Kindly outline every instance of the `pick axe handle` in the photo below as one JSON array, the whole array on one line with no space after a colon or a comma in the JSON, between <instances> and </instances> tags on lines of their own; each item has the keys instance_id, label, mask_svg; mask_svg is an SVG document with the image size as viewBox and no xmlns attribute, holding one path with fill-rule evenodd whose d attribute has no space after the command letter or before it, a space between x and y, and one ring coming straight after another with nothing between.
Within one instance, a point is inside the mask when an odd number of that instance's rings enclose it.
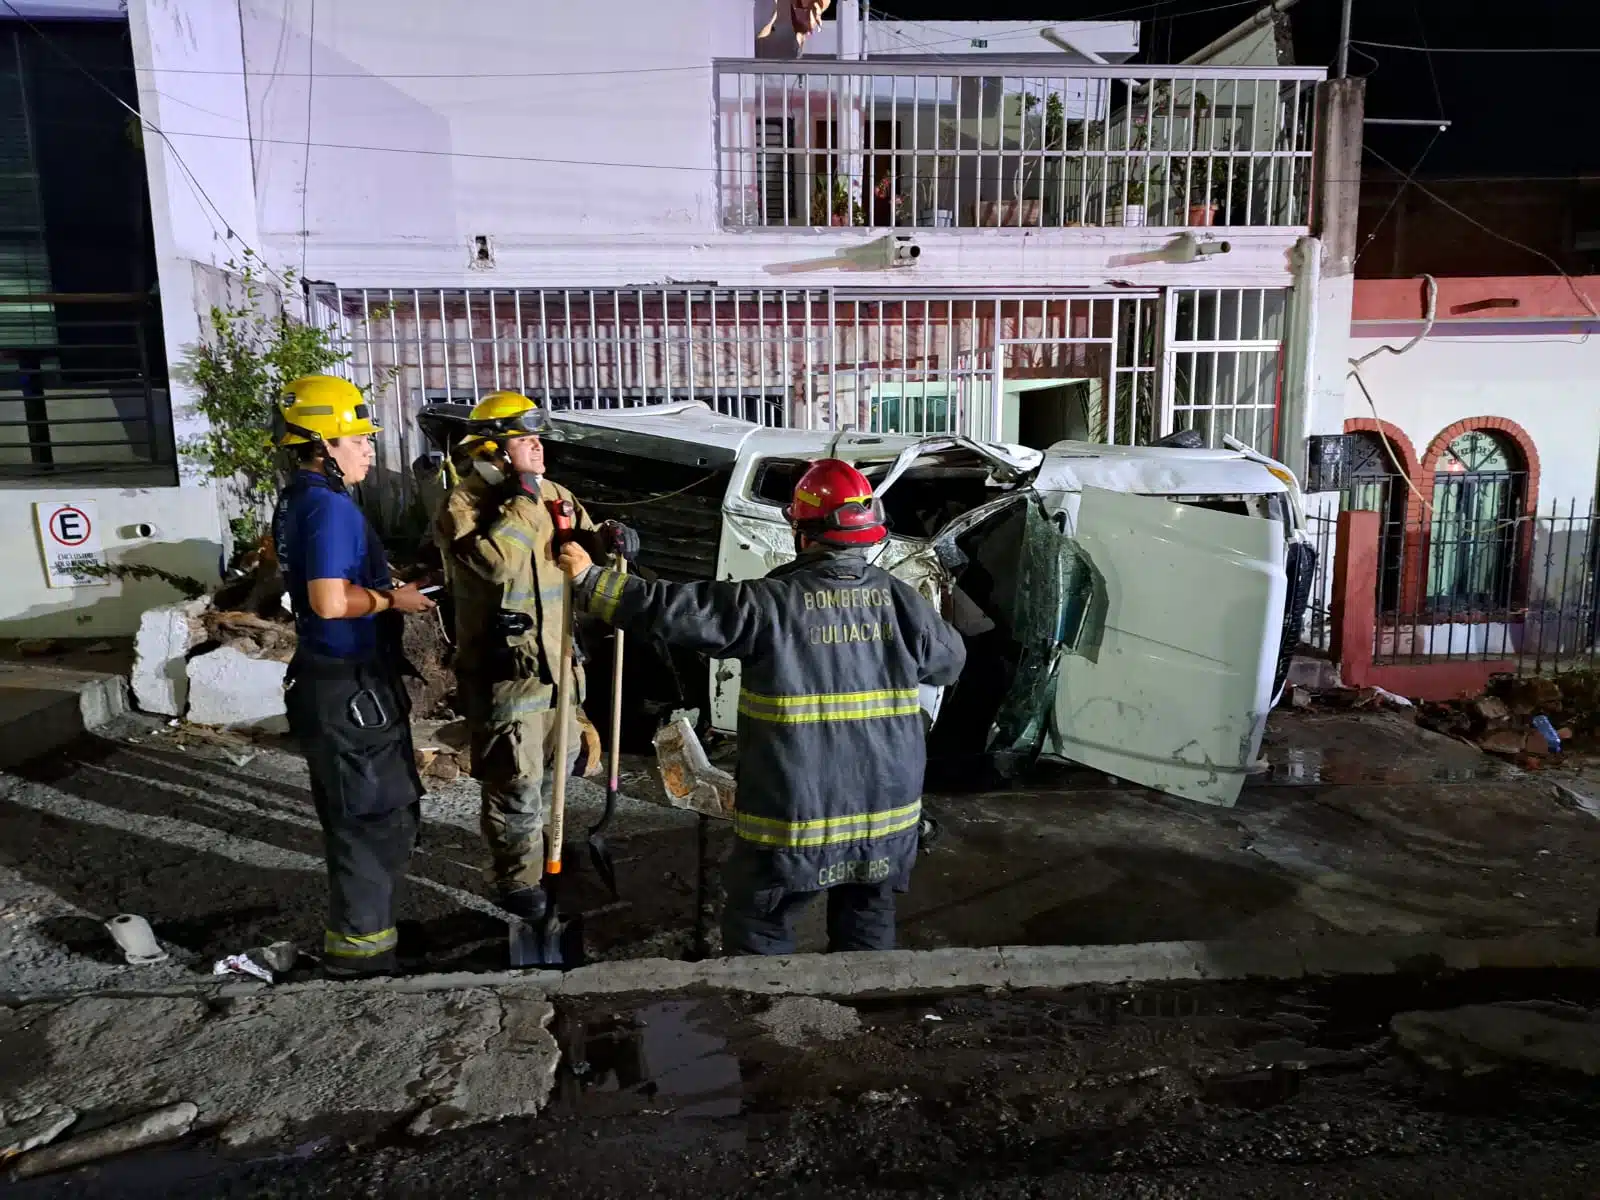
<instances>
[{"instance_id":1,"label":"pick axe handle","mask_svg":"<svg viewBox=\"0 0 1600 1200\"><path fill-rule=\"evenodd\" d=\"M619 788L620 760L620 741L622 717L622 699L625 633L618 627L614 632L611 698L608 790L615 795ZM625 577L628 564L621 554L616 554L613 569Z\"/></svg>"}]
</instances>

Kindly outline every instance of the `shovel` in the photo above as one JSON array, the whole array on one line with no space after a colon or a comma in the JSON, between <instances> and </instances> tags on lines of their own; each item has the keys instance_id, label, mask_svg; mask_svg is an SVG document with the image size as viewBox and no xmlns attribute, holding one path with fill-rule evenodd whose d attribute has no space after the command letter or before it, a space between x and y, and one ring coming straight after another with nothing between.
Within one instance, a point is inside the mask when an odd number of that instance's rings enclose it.
<instances>
[{"instance_id":1,"label":"shovel","mask_svg":"<svg viewBox=\"0 0 1600 1200\"><path fill-rule=\"evenodd\" d=\"M598 822L588 831L587 842L592 865L613 896L618 896L614 861L603 834L614 816L619 790L620 746L625 635L620 628L614 632L610 722L610 736L608 778L603 810ZM625 576L627 566L626 561L620 554L614 556L612 569Z\"/></svg>"}]
</instances>

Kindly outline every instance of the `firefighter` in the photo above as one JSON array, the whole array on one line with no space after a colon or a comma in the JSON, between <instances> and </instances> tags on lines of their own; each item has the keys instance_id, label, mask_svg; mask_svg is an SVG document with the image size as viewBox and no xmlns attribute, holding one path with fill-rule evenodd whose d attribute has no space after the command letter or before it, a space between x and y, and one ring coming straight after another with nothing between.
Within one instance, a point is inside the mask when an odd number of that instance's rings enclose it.
<instances>
[{"instance_id":1,"label":"firefighter","mask_svg":"<svg viewBox=\"0 0 1600 1200\"><path fill-rule=\"evenodd\" d=\"M799 480L785 514L794 532L797 558L757 581L680 584L647 581L594 566L582 546L563 546L560 564L574 580L578 605L630 634L652 632L664 641L742 663L734 848L724 872L723 950L735 954L792 954L794 916L819 893L826 892L829 951L891 949L894 944L894 892L906 890L918 845L926 748L919 685L950 685L966 660L961 638L917 591L866 561L865 551L887 537L882 511L865 476L844 461L826 459L814 463Z\"/></svg>"},{"instance_id":2,"label":"firefighter","mask_svg":"<svg viewBox=\"0 0 1600 1200\"><path fill-rule=\"evenodd\" d=\"M614 521L599 528L569 490L546 478L542 438L551 434L545 411L520 393L496 392L481 399L472 412L476 466L450 493L434 522L434 536L444 558L456 610L456 677L469 733L472 774L482 786L481 827L491 856L487 874L498 903L510 914L535 924L544 917L547 900L542 881L544 862L545 784L556 747L556 681L559 677L565 580L556 560L556 529L549 503L570 502L576 533L591 535L590 545L620 546L631 555L637 539ZM570 742L575 756L583 745L578 703L573 703ZM581 669L574 669L580 699L583 685Z\"/></svg>"},{"instance_id":3,"label":"firefighter","mask_svg":"<svg viewBox=\"0 0 1600 1200\"><path fill-rule=\"evenodd\" d=\"M375 426L362 393L348 380L312 374L289 383L281 406L278 444L292 451L296 469L273 514L273 536L294 611L299 644L285 676L285 701L290 727L308 762L313 799L323 830L331 901L324 941L324 968L330 976L385 974L396 968L395 889L406 868L416 838L422 787L416 771L409 722L409 699L399 677L401 614L425 612L435 604L414 585L395 586L381 541L348 494L348 486L361 482L373 463Z\"/></svg>"}]
</instances>

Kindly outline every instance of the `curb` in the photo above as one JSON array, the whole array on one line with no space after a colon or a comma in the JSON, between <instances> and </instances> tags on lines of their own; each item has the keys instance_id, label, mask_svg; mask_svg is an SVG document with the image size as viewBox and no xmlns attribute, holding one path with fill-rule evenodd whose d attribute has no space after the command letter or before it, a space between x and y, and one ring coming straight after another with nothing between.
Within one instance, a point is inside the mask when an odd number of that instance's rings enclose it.
<instances>
[{"instance_id":1,"label":"curb","mask_svg":"<svg viewBox=\"0 0 1600 1200\"><path fill-rule=\"evenodd\" d=\"M79 993L21 994L3 998L11 1006L87 998L208 997L223 998L335 988L411 993L474 988L515 987L552 998L702 990L765 994L859 997L997 989L1062 989L1087 985L1200 981L1283 980L1318 977L1422 974L1483 969L1600 969L1600 939L1540 933L1498 938L1465 939L1436 936L1328 936L1271 940L1230 940L1071 947L1009 947L713 959L695 963L660 958L606 962L570 971L457 972L353 982L310 981L280 985L200 982L163 988L93 990Z\"/></svg>"},{"instance_id":2,"label":"curb","mask_svg":"<svg viewBox=\"0 0 1600 1200\"><path fill-rule=\"evenodd\" d=\"M0 740L0 769L9 769L49 753L128 712L128 682L122 675L20 663L0 663Z\"/></svg>"}]
</instances>

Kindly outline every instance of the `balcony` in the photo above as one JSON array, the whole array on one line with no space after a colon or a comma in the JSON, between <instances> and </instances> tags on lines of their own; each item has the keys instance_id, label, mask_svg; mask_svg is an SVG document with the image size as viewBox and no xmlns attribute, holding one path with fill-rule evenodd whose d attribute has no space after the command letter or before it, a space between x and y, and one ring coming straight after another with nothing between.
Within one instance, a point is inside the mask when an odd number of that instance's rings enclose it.
<instances>
[{"instance_id":1,"label":"balcony","mask_svg":"<svg viewBox=\"0 0 1600 1200\"><path fill-rule=\"evenodd\" d=\"M1296 229L1308 226L1316 86L1327 74L1322 68L1264 68L1072 66L989 58L971 63L724 61L716 65L718 179L723 225L729 228L854 226L881 229L1228 226Z\"/></svg>"}]
</instances>

